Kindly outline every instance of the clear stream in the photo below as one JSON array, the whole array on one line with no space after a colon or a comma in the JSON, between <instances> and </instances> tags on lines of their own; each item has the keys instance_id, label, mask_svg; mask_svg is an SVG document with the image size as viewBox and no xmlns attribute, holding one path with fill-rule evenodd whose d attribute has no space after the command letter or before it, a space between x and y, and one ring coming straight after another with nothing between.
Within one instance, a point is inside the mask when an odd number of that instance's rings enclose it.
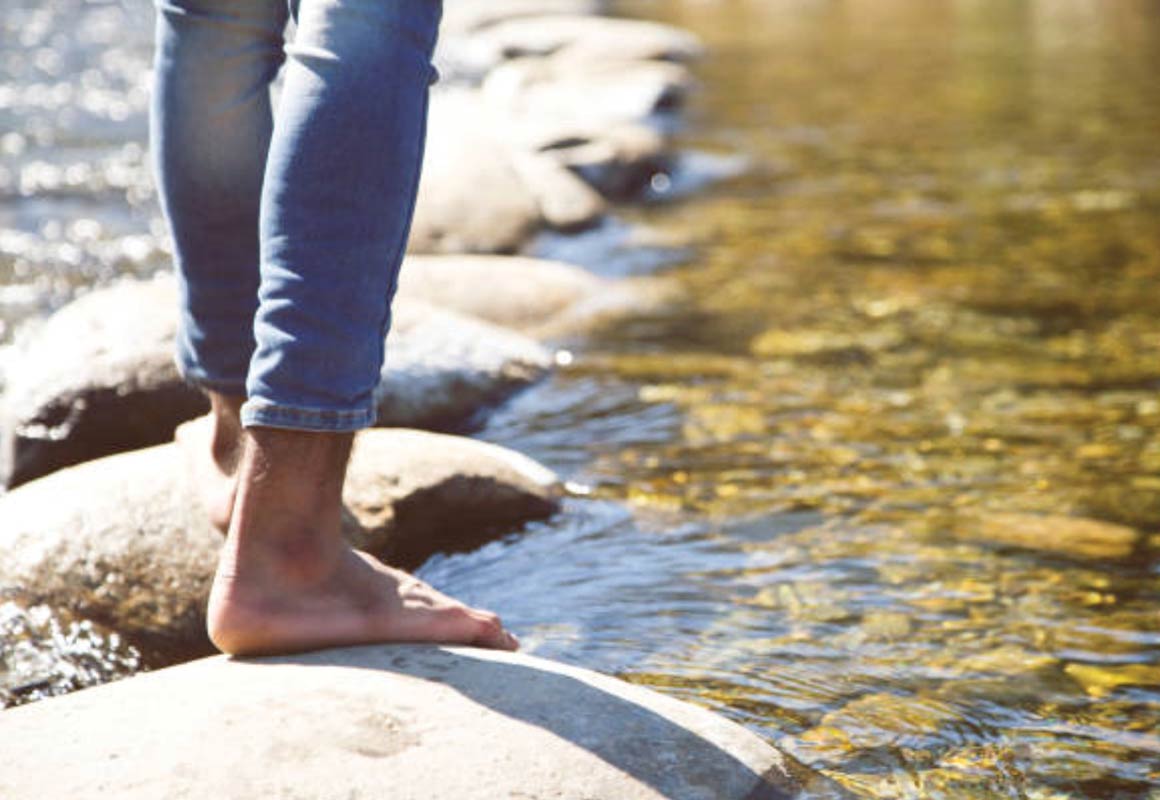
<instances>
[{"instance_id":1,"label":"clear stream","mask_svg":"<svg viewBox=\"0 0 1160 800\"><path fill-rule=\"evenodd\" d=\"M1160 5L1145 0L624 0L617 12L681 25L700 33L709 48L681 137L686 149L744 156L752 166L742 176L669 200L659 179L656 201L621 210L619 222L657 246L617 249L600 232L568 247L602 272L662 274L687 290L681 303L565 343L574 361L494 415L478 435L536 456L589 494L571 499L561 517L470 553L435 557L420 573L447 590L500 611L534 653L607 671L723 712L865 798L1160 798L1160 79ZM0 312L10 326L115 273L148 273L167 264L142 155L148 7L12 0L0 48ZM14 702L134 670L135 654L88 624L7 607L0 616L9 644L0 689Z\"/></svg>"}]
</instances>

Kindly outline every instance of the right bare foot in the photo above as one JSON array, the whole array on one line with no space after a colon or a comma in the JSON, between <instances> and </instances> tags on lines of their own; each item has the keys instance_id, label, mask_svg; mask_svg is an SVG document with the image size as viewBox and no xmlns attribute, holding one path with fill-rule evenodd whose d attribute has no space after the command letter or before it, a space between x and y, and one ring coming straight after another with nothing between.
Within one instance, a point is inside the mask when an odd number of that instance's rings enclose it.
<instances>
[{"instance_id":1,"label":"right bare foot","mask_svg":"<svg viewBox=\"0 0 1160 800\"><path fill-rule=\"evenodd\" d=\"M386 642L436 642L515 650L519 644L493 613L467 607L408 574L350 548L341 535L341 494L351 435L308 433L257 428L248 431L238 475L238 492L226 542L212 586L208 614L208 631L215 645L224 652L237 655L284 653L334 646Z\"/></svg>"},{"instance_id":2,"label":"right bare foot","mask_svg":"<svg viewBox=\"0 0 1160 800\"><path fill-rule=\"evenodd\" d=\"M209 609L209 633L213 642L221 651L235 655L254 655L295 652L325 647L386 642L432 642L461 644L508 650L518 649L518 641L504 629L498 617L490 612L472 609L444 595L413 576L387 566L365 554L345 547L335 563L323 573L306 579L293 568L286 571L292 578L275 579L273 570L251 570L226 556L214 580Z\"/></svg>"}]
</instances>

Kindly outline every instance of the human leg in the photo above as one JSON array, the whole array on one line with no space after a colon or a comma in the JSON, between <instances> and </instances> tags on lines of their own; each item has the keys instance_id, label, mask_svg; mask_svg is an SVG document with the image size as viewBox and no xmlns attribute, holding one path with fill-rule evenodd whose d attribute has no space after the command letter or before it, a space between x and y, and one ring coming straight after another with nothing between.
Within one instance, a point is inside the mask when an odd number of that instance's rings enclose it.
<instances>
[{"instance_id":1,"label":"human leg","mask_svg":"<svg viewBox=\"0 0 1160 800\"><path fill-rule=\"evenodd\" d=\"M211 395L210 418L180 428L177 435L212 521L224 532L230 515L241 428L239 416L253 343L253 317L257 304L259 252L258 228L262 181L273 124L269 87L284 60L283 35L288 16L285 0L156 0L155 84L150 114L152 158L161 205L173 239L181 308L176 360L183 375Z\"/></svg>"},{"instance_id":2,"label":"human leg","mask_svg":"<svg viewBox=\"0 0 1160 800\"><path fill-rule=\"evenodd\" d=\"M379 378L390 305L410 223L422 154L430 55L439 16L438 0L302 0L263 186L261 224L261 281L255 327L256 346L247 381L248 398L240 413L245 430L234 505L225 546L211 592L207 626L214 641L224 652L250 654L379 641L439 641L512 649L517 645L493 614L465 607L412 577L351 549L341 536L341 494L353 431L374 422L373 390Z\"/></svg>"},{"instance_id":3,"label":"human leg","mask_svg":"<svg viewBox=\"0 0 1160 800\"><path fill-rule=\"evenodd\" d=\"M178 365L185 377L207 390L234 397L245 395L245 380L253 350L253 318L256 307L259 275L259 211L264 172L273 124L269 87L283 61L283 33L288 17L284 0L157 0L155 78L150 117L151 150L161 206L172 235L181 306L177 354Z\"/></svg>"}]
</instances>

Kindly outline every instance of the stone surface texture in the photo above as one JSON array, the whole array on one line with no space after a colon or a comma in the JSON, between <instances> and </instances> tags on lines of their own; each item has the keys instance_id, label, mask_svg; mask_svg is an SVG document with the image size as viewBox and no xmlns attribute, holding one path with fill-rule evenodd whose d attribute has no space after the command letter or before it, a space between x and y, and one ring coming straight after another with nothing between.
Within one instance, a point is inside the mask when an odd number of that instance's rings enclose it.
<instances>
[{"instance_id":1,"label":"stone surface texture","mask_svg":"<svg viewBox=\"0 0 1160 800\"><path fill-rule=\"evenodd\" d=\"M103 624L151 654L174 655L209 651L202 614L222 537L210 527L192 489L184 453L171 444L91 461L30 483L0 498L0 598L10 597L28 605L42 603ZM516 528L523 522L548 516L557 509L560 488L554 474L528 458L501 447L464 438L411 430L379 429L362 432L357 438L345 492L347 535L358 546L412 568L436 551L470 547Z\"/></svg>"},{"instance_id":2,"label":"stone surface texture","mask_svg":"<svg viewBox=\"0 0 1160 800\"><path fill-rule=\"evenodd\" d=\"M528 656L462 648L400 645L329 650L310 654L243 661L215 657L0 713L0 733L6 756L0 768L0 795L8 800L113 797L123 800L167 798L390 798L394 800L496 800L500 798L583 800L771 800L775 798L838 796L820 787L810 792L808 774L746 730L714 714L606 676Z\"/></svg>"}]
</instances>

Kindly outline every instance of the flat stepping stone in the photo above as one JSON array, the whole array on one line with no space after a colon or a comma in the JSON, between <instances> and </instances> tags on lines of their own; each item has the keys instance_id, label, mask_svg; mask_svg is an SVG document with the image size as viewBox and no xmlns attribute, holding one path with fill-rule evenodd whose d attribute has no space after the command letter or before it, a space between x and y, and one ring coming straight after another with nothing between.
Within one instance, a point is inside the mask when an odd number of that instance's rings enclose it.
<instances>
[{"instance_id":1,"label":"flat stepping stone","mask_svg":"<svg viewBox=\"0 0 1160 800\"><path fill-rule=\"evenodd\" d=\"M201 393L180 379L173 358L177 319L177 292L171 274L146 281L128 280L88 293L60 310L29 335L7 365L7 384L0 423L5 438L0 453L0 472L10 487L87 460L169 441L177 424L204 413L209 406ZM551 353L529 337L399 296L393 306L394 322L386 344L387 365L378 394L378 425L459 429L485 410L546 375L553 363Z\"/></svg>"},{"instance_id":2,"label":"flat stepping stone","mask_svg":"<svg viewBox=\"0 0 1160 800\"><path fill-rule=\"evenodd\" d=\"M190 482L190 469L183 451L171 444L90 461L27 484L0 498L0 599L14 599L27 606L42 604L97 622L119 633L151 657L168 658L211 651L204 629L204 609L223 536L211 527ZM344 492L346 532L355 545L399 565L414 568L434 552L472 548L557 511L560 486L554 474L531 459L500 446L459 437L406 429L373 429L358 434Z\"/></svg>"},{"instance_id":3,"label":"flat stepping stone","mask_svg":"<svg viewBox=\"0 0 1160 800\"><path fill-rule=\"evenodd\" d=\"M126 800L172 797L435 800L496 800L500 798L551 798L559 800L762 800L845 796L744 729L710 712L600 674L525 655L421 645L390 645L329 650L294 656L246 660L214 657L0 713L0 733L6 756L0 768L0 795L9 800L110 797Z\"/></svg>"}]
</instances>

